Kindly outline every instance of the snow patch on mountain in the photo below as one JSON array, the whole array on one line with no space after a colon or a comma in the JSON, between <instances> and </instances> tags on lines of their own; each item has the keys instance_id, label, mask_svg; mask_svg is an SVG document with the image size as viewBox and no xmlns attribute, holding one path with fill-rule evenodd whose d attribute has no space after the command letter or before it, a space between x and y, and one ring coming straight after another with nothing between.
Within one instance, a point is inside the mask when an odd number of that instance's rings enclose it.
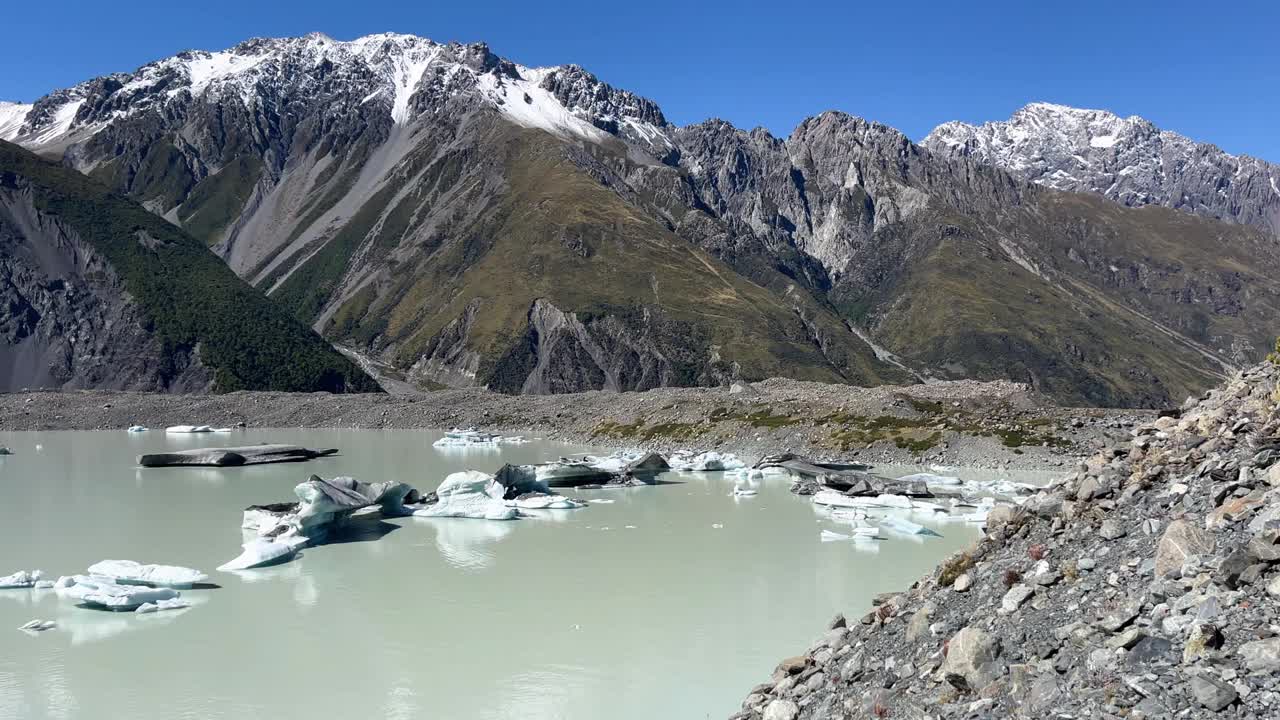
<instances>
[{"instance_id":1,"label":"snow patch on mountain","mask_svg":"<svg viewBox=\"0 0 1280 720\"><path fill-rule=\"evenodd\" d=\"M607 138L608 134L572 112L558 101L551 93L541 87L542 80L556 68L543 68L533 69L517 66L518 78L511 78L491 73L482 74L477 78L478 86L488 99L495 103L501 112L515 122L525 127L541 129L564 139L582 139L594 142L601 142Z\"/></svg>"},{"instance_id":2,"label":"snow patch on mountain","mask_svg":"<svg viewBox=\"0 0 1280 720\"><path fill-rule=\"evenodd\" d=\"M33 105L0 101L0 139L11 140L18 135L25 121L27 115L32 109Z\"/></svg>"}]
</instances>

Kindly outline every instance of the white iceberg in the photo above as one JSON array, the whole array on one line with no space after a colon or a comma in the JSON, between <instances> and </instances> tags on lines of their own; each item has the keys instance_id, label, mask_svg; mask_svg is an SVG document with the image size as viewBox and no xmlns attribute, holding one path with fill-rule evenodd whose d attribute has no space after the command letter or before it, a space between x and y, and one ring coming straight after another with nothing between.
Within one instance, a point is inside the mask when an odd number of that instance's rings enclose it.
<instances>
[{"instance_id":1,"label":"white iceberg","mask_svg":"<svg viewBox=\"0 0 1280 720\"><path fill-rule=\"evenodd\" d=\"M888 515L877 519L881 526L893 532L908 535L922 536L925 535L940 536L938 533L924 526L901 517L897 517L892 515Z\"/></svg>"},{"instance_id":2,"label":"white iceberg","mask_svg":"<svg viewBox=\"0 0 1280 720\"><path fill-rule=\"evenodd\" d=\"M289 535L266 539L256 539L243 544L241 554L232 560L218 567L218 571L234 571L265 567L285 562L293 558L299 550L307 544L307 538L297 535Z\"/></svg>"},{"instance_id":3,"label":"white iceberg","mask_svg":"<svg viewBox=\"0 0 1280 720\"><path fill-rule=\"evenodd\" d=\"M935 513L947 513L948 509L938 504L921 500L912 499L911 504L911 510L931 515Z\"/></svg>"},{"instance_id":4,"label":"white iceberg","mask_svg":"<svg viewBox=\"0 0 1280 720\"><path fill-rule=\"evenodd\" d=\"M137 607L134 612L138 614L147 614L161 611L185 609L191 606L189 602L181 598L176 598L169 600L161 600L145 603Z\"/></svg>"},{"instance_id":5,"label":"white iceberg","mask_svg":"<svg viewBox=\"0 0 1280 720\"><path fill-rule=\"evenodd\" d=\"M202 433L208 433L213 432L213 427L206 425L174 425L166 428L165 433L183 434Z\"/></svg>"},{"instance_id":6,"label":"white iceberg","mask_svg":"<svg viewBox=\"0 0 1280 720\"><path fill-rule=\"evenodd\" d=\"M57 627L57 621L48 620L34 619L19 627L18 630L34 633L46 631Z\"/></svg>"},{"instance_id":7,"label":"white iceberg","mask_svg":"<svg viewBox=\"0 0 1280 720\"><path fill-rule=\"evenodd\" d=\"M855 508L870 508L909 509L913 507L911 499L905 496L888 494L881 494L874 497L866 496L849 496L834 490L822 490L812 495L812 503L834 507Z\"/></svg>"},{"instance_id":8,"label":"white iceberg","mask_svg":"<svg viewBox=\"0 0 1280 720\"><path fill-rule=\"evenodd\" d=\"M144 426L138 425L133 425L128 427L127 432L132 433L136 433L147 432L148 428Z\"/></svg>"},{"instance_id":9,"label":"white iceberg","mask_svg":"<svg viewBox=\"0 0 1280 720\"><path fill-rule=\"evenodd\" d=\"M860 541L871 540L879 537L879 528L871 527L854 527L852 534L839 533L828 530L821 531L820 538L822 542L847 541Z\"/></svg>"},{"instance_id":10,"label":"white iceberg","mask_svg":"<svg viewBox=\"0 0 1280 720\"><path fill-rule=\"evenodd\" d=\"M519 511L513 507L508 507L503 499L507 488L495 480L493 476L479 471L469 470L449 474L436 490L438 501L430 506L413 511L413 515L419 517L443 517L497 520L512 520L519 517Z\"/></svg>"},{"instance_id":11,"label":"white iceberg","mask_svg":"<svg viewBox=\"0 0 1280 720\"><path fill-rule=\"evenodd\" d=\"M922 482L929 486L956 486L962 484L961 478L954 476L947 476L930 473L916 473L896 478L896 480L906 482Z\"/></svg>"},{"instance_id":12,"label":"white iceberg","mask_svg":"<svg viewBox=\"0 0 1280 720\"><path fill-rule=\"evenodd\" d=\"M399 517L412 513L403 500L413 489L406 484L392 481L366 483L344 476L327 480L313 474L308 480L295 486L294 492L299 502L249 506L243 513L242 528L257 531L260 536L271 537L287 534L300 535L313 542L322 541L332 529L342 524L358 510L376 505L383 517Z\"/></svg>"},{"instance_id":13,"label":"white iceberg","mask_svg":"<svg viewBox=\"0 0 1280 720\"><path fill-rule=\"evenodd\" d=\"M153 588L136 585L123 585L109 582L100 578L78 575L69 579L69 584L58 588L59 594L71 598L91 607L116 611L131 611L144 604L170 600L180 597L180 593L170 588Z\"/></svg>"},{"instance_id":14,"label":"white iceberg","mask_svg":"<svg viewBox=\"0 0 1280 720\"><path fill-rule=\"evenodd\" d=\"M189 588L208 579L207 575L195 569L177 566L142 564L129 560L104 560L88 567L89 575L105 578L122 585L142 585L158 587Z\"/></svg>"},{"instance_id":15,"label":"white iceberg","mask_svg":"<svg viewBox=\"0 0 1280 720\"><path fill-rule=\"evenodd\" d=\"M26 571L20 570L10 575L0 578L0 589L21 589L32 588L42 578L42 571L38 570Z\"/></svg>"},{"instance_id":16,"label":"white iceberg","mask_svg":"<svg viewBox=\"0 0 1280 720\"><path fill-rule=\"evenodd\" d=\"M495 434L478 431L473 428L464 429L454 428L446 432L444 436L433 443L434 447L459 447L482 446L496 447L501 438Z\"/></svg>"},{"instance_id":17,"label":"white iceberg","mask_svg":"<svg viewBox=\"0 0 1280 720\"><path fill-rule=\"evenodd\" d=\"M357 512L376 514L386 517L400 517L413 513L403 501L414 490L406 484L392 481L365 483L350 477L339 477L328 480L312 475L308 480L294 487L299 502L249 506L243 513L241 528L257 532L261 539L245 542L240 555L217 568L221 571L244 570L288 561L305 545L323 541L333 529L342 525Z\"/></svg>"},{"instance_id":18,"label":"white iceberg","mask_svg":"<svg viewBox=\"0 0 1280 720\"><path fill-rule=\"evenodd\" d=\"M734 497L750 497L758 494L757 490L749 487L741 486L735 486L732 493Z\"/></svg>"},{"instance_id":19,"label":"white iceberg","mask_svg":"<svg viewBox=\"0 0 1280 720\"><path fill-rule=\"evenodd\" d=\"M538 510L573 509L585 507L586 503L559 495L544 493L525 493L513 499L505 501L507 506L523 509Z\"/></svg>"},{"instance_id":20,"label":"white iceberg","mask_svg":"<svg viewBox=\"0 0 1280 720\"><path fill-rule=\"evenodd\" d=\"M711 451L695 454L690 451L677 451L667 460L673 470L688 472L708 472L738 470L745 468L745 464L732 453L722 453Z\"/></svg>"}]
</instances>

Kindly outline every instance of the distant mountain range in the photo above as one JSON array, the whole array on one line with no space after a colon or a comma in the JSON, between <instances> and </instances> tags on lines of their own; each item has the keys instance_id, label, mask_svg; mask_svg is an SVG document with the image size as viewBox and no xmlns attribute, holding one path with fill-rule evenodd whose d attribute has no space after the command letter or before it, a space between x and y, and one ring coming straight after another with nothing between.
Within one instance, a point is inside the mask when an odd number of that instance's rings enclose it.
<instances>
[{"instance_id":1,"label":"distant mountain range","mask_svg":"<svg viewBox=\"0 0 1280 720\"><path fill-rule=\"evenodd\" d=\"M420 385L484 385L506 392L536 393L714 384L776 375L865 384L962 377L1020 379L1067 403L1157 405L1178 401L1269 348L1280 303L1276 168L1103 113L1032 104L1006 123L940 126L919 146L892 128L832 111L807 119L787 139L713 120L685 127L672 126L654 102L608 85L578 66L527 69L479 45L440 44L413 36L384 34L341 43L324 36L250 40L224 52L194 51L52 93L30 105L0 105L0 136L90 175L203 241L239 275L331 341L370 356Z\"/></svg>"}]
</instances>

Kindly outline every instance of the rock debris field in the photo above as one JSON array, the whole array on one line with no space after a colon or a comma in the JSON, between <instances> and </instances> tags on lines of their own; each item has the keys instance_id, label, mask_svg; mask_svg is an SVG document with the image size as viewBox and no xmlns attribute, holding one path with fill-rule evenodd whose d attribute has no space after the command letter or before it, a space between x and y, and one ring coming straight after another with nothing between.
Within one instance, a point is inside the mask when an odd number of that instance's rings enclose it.
<instances>
[{"instance_id":1,"label":"rock debris field","mask_svg":"<svg viewBox=\"0 0 1280 720\"><path fill-rule=\"evenodd\" d=\"M900 593L883 596L864 614L837 617L806 653L780 662L772 676L749 692L736 719L1033 717L1052 718L1280 717L1280 370L1266 363L1241 373L1221 388L1132 430L1127 441L1091 455L1072 472L1018 506L992 509L984 538L973 548L950 557L931 574Z\"/></svg>"}]
</instances>

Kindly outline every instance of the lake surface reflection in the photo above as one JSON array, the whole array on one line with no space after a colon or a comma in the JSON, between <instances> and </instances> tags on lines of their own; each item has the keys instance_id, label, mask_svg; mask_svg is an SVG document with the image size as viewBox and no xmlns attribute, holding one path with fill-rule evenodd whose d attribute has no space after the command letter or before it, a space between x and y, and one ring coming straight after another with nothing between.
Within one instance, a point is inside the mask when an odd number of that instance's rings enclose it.
<instances>
[{"instance_id":1,"label":"lake surface reflection","mask_svg":"<svg viewBox=\"0 0 1280 720\"><path fill-rule=\"evenodd\" d=\"M0 719L83 717L280 719L325 717L586 719L717 718L731 715L752 685L767 678L778 659L803 651L836 612L860 613L875 593L902 589L948 554L976 540L977 527L940 524L941 538L885 540L868 546L818 540L822 529L841 530L804 499L789 494L785 477L769 477L754 497L731 497L733 482L719 474L662 476L672 484L571 493L584 499L612 501L512 522L407 517L305 552L290 564L232 575L213 569L239 553L241 510L249 504L291 500L293 486L311 474L403 481L429 491L449 472L470 468L493 471L506 462L539 462L593 449L540 441L488 451L444 452L431 446L440 433L418 431L254 430L227 435L175 436L118 432L0 433L15 455L0 458L0 574L39 567L49 576L78 573L104 557L191 566L209 572L216 588L183 592L194 608L140 617L80 609L49 591L0 591ZM276 441L342 449L338 456L305 463L226 469L137 469L133 460L140 452ZM55 619L60 627L32 638L13 629L33 618Z\"/></svg>"}]
</instances>

